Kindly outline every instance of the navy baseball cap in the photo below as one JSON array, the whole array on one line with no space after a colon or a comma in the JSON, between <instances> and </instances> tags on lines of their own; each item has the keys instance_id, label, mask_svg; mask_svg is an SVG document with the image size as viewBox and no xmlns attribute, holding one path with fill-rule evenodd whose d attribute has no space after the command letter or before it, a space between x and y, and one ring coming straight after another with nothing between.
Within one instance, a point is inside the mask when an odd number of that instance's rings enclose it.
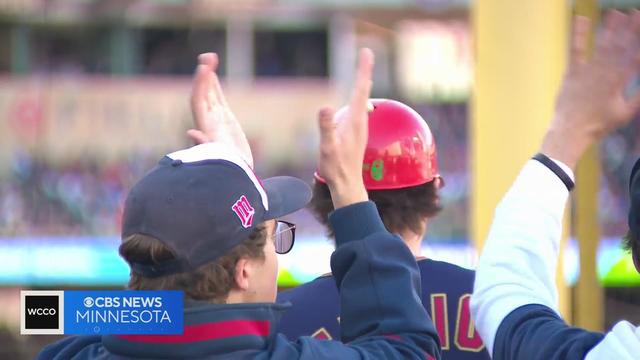
<instances>
[{"instance_id":1,"label":"navy baseball cap","mask_svg":"<svg viewBox=\"0 0 640 360\"><path fill-rule=\"evenodd\" d=\"M305 207L311 198L311 190L304 181L291 177L274 177L261 181L245 161L229 147L215 143L206 143L168 154L132 188L125 202L123 218L122 240L136 233L156 238L173 251L177 258L160 264L128 263L133 271L148 277L154 277L191 271L222 256L241 243L264 221L284 216Z\"/></svg>"}]
</instances>

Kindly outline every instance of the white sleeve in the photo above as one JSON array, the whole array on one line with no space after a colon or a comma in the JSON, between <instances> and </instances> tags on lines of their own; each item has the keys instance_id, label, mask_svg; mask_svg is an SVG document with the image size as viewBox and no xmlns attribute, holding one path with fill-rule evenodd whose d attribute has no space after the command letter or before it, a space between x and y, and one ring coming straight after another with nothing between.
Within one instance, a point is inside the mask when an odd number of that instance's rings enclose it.
<instances>
[{"instance_id":1,"label":"white sleeve","mask_svg":"<svg viewBox=\"0 0 640 360\"><path fill-rule=\"evenodd\" d=\"M491 355L496 334L503 319L515 309L528 304L538 304L546 306L558 313L555 279L564 210L569 191L557 175L538 161L530 160L525 165L515 182L496 208L493 223L478 264L473 295L471 301L471 312L477 328ZM574 175L566 165L555 161L572 179Z\"/></svg>"},{"instance_id":2,"label":"white sleeve","mask_svg":"<svg viewBox=\"0 0 640 360\"><path fill-rule=\"evenodd\" d=\"M637 359L640 352L640 327L636 327L626 321L621 321L615 325L611 331L606 334L605 338L588 353L584 360L602 360L606 359L627 360Z\"/></svg>"}]
</instances>

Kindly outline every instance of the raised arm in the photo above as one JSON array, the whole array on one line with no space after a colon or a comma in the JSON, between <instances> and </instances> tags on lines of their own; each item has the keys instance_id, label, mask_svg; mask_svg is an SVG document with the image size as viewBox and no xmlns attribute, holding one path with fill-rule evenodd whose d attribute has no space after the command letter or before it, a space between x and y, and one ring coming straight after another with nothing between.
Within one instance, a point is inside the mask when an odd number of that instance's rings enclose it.
<instances>
[{"instance_id":1,"label":"raised arm","mask_svg":"<svg viewBox=\"0 0 640 360\"><path fill-rule=\"evenodd\" d=\"M336 210L329 217L335 231L337 248L331 259L331 266L341 296L341 330L343 342L319 340L307 337L301 338L296 342L279 348L273 355L285 358L305 357L323 359L440 359L440 347L437 333L420 300L420 273L412 253L400 238L389 233L385 228L373 203L369 202L361 174L368 127L367 109L373 63L373 55L369 49L362 49L360 53L357 78L347 116L340 123L335 122L332 109L326 108L320 112L319 125L321 134L319 167L328 184Z\"/></svg>"},{"instance_id":2,"label":"raised arm","mask_svg":"<svg viewBox=\"0 0 640 360\"><path fill-rule=\"evenodd\" d=\"M558 313L555 279L562 225L562 217L569 192L573 185L573 171L586 149L609 132L629 121L640 107L640 95L627 96L624 90L638 70L640 17L636 10L630 16L615 11L607 14L604 25L598 35L592 61L586 58L587 35L591 25L588 19L580 17L575 18L571 61L563 82L557 101L555 116L544 138L540 156L526 164L514 184L497 207L493 223L477 269L474 293L471 304L475 324L494 359L582 359L603 339L604 335L568 327Z\"/></svg>"},{"instance_id":3,"label":"raised arm","mask_svg":"<svg viewBox=\"0 0 640 360\"><path fill-rule=\"evenodd\" d=\"M341 296L341 332L343 341L365 347L378 348L374 336L386 336L405 344L417 345L425 353L434 356L439 353L438 339L431 320L420 302L420 274L412 254L401 239L387 232L380 219L374 204L367 201L368 197L361 174L361 168L368 136L368 104L371 85L371 75L373 64L373 54L367 49L362 49L360 53L356 82L346 118L338 123L334 122L333 109L324 109L320 114L321 146L319 170L326 179L336 211L329 217L336 235L337 250L333 255L331 261L332 270Z\"/></svg>"}]
</instances>

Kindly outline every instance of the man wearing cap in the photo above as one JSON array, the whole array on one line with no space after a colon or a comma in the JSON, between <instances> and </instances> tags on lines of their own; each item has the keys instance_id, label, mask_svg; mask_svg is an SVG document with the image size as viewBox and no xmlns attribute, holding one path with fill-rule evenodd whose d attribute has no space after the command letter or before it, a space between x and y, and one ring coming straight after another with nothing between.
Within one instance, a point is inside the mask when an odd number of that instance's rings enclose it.
<instances>
[{"instance_id":1,"label":"man wearing cap","mask_svg":"<svg viewBox=\"0 0 640 360\"><path fill-rule=\"evenodd\" d=\"M640 13L636 9L630 16L616 11L608 13L597 38L592 61L586 59L587 37L591 25L589 19L578 17L574 20L572 58L558 96L554 117L546 134L539 153L526 163L515 182L496 209L493 223L477 268L475 286L471 304L476 326L494 359L540 359L551 360L580 359L606 359L629 360L640 358L640 329L626 321L619 322L606 335L568 326L562 319L558 310L555 277L562 230L561 226L565 203L574 184L573 173L582 154L593 144L611 131L627 123L640 109L640 93L626 94L625 88L639 71L640 45ZM640 182L632 176L631 188L632 206L629 216L631 235L637 239L639 220L637 209ZM636 246L633 255L637 268L639 263Z\"/></svg>"},{"instance_id":2,"label":"man wearing cap","mask_svg":"<svg viewBox=\"0 0 640 360\"><path fill-rule=\"evenodd\" d=\"M332 193L336 210L331 217L338 245L331 262L343 304L342 339L350 344L306 338L291 342L275 331L277 320L288 306L275 304L277 265L276 252L287 252L293 244L293 225L276 219L306 206L311 190L301 181L287 176L261 180L252 172L250 150L234 119L225 114L222 94L210 66L200 65L197 69L193 100L199 103L194 112L198 117L204 111L209 132L198 133L217 141L168 154L134 186L126 200L123 223L123 242L119 251L131 267L130 288L136 290L183 290L186 300L184 333L180 335L138 335L73 337L49 346L39 356L43 359L126 359L144 358L183 359L187 358L246 359L250 358L297 359L431 359L440 357L437 334L417 295L420 281L418 270L410 251L401 240L386 231L373 204L369 201L359 172L366 143L366 106L370 90L373 55L367 48L360 52L357 77L351 102L351 114L338 124L322 110L319 120L321 138L319 163ZM383 296L392 292L402 299Z\"/></svg>"}]
</instances>

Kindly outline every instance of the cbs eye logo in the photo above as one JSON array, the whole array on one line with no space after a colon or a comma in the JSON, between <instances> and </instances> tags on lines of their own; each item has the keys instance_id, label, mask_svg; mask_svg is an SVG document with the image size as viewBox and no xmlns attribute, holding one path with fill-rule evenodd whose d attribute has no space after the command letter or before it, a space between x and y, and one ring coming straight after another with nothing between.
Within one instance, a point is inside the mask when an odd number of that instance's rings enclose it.
<instances>
[{"instance_id":1,"label":"cbs eye logo","mask_svg":"<svg viewBox=\"0 0 640 360\"><path fill-rule=\"evenodd\" d=\"M21 334L63 334L63 291L21 291Z\"/></svg>"},{"instance_id":2,"label":"cbs eye logo","mask_svg":"<svg viewBox=\"0 0 640 360\"><path fill-rule=\"evenodd\" d=\"M86 307L92 307L94 304L94 300L90 297L86 297L85 299L84 297L83 303L85 306Z\"/></svg>"}]
</instances>

